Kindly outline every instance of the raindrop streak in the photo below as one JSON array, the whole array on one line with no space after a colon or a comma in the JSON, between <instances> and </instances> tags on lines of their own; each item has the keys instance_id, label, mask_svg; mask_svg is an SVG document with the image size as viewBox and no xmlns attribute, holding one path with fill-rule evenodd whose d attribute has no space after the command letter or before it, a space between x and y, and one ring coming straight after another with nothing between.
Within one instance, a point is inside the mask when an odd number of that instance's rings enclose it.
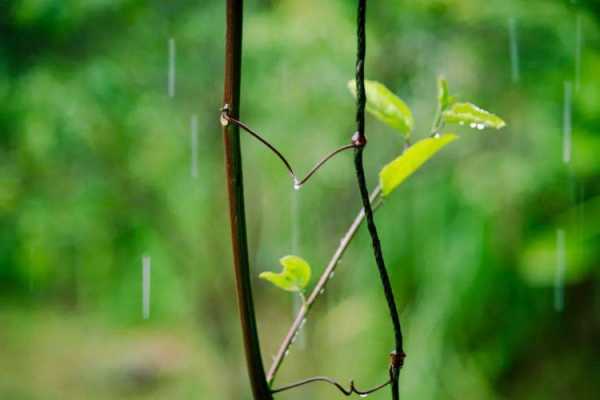
<instances>
[{"instance_id":1,"label":"raindrop streak","mask_svg":"<svg viewBox=\"0 0 600 400\"><path fill-rule=\"evenodd\" d=\"M142 261L142 311L143 319L145 320L149 319L150 315L151 274L151 256L143 256Z\"/></svg>"},{"instance_id":2,"label":"raindrop streak","mask_svg":"<svg viewBox=\"0 0 600 400\"><path fill-rule=\"evenodd\" d=\"M300 194L294 190L291 194L291 222L292 220L291 228L291 250L293 255L298 255L299 251L300 233Z\"/></svg>"},{"instance_id":3,"label":"raindrop streak","mask_svg":"<svg viewBox=\"0 0 600 400\"><path fill-rule=\"evenodd\" d=\"M581 73L581 58L582 54L583 34L582 17L580 13L576 17L576 27L575 50L575 90L578 91L580 87Z\"/></svg>"},{"instance_id":4,"label":"raindrop streak","mask_svg":"<svg viewBox=\"0 0 600 400\"><path fill-rule=\"evenodd\" d=\"M191 162L190 169L191 177L195 179L198 178L198 116L194 114L191 118L190 126L191 130Z\"/></svg>"},{"instance_id":5,"label":"raindrop streak","mask_svg":"<svg viewBox=\"0 0 600 400\"><path fill-rule=\"evenodd\" d=\"M562 156L563 162L566 164L570 163L571 159L571 146L572 124L572 114L571 110L572 104L572 86L571 82L564 82L564 95L563 118L563 137L562 150L563 148Z\"/></svg>"},{"instance_id":6,"label":"raindrop streak","mask_svg":"<svg viewBox=\"0 0 600 400\"><path fill-rule=\"evenodd\" d=\"M554 307L555 311L560 312L564 310L564 276L566 265L565 236L565 231L562 229L557 229L556 234L556 267L554 287Z\"/></svg>"},{"instance_id":7,"label":"raindrop streak","mask_svg":"<svg viewBox=\"0 0 600 400\"><path fill-rule=\"evenodd\" d=\"M291 250L293 255L299 255L300 239L300 213L301 209L299 188L295 181L294 189L291 193ZM303 304L301 299L295 295L294 297L292 313L292 318L299 312ZM294 340L296 341L299 349L304 349L306 345L306 342L304 333L300 333Z\"/></svg>"},{"instance_id":8,"label":"raindrop streak","mask_svg":"<svg viewBox=\"0 0 600 400\"><path fill-rule=\"evenodd\" d=\"M175 80L176 76L175 69L176 67L175 62L176 54L175 39L171 37L168 42L168 93L169 97L175 97Z\"/></svg>"},{"instance_id":9,"label":"raindrop streak","mask_svg":"<svg viewBox=\"0 0 600 400\"><path fill-rule=\"evenodd\" d=\"M511 72L512 80L514 83L518 82L520 78L519 61L519 51L518 42L517 27L516 18L511 17L508 24L509 34L509 46L511 66Z\"/></svg>"},{"instance_id":10,"label":"raindrop streak","mask_svg":"<svg viewBox=\"0 0 600 400\"><path fill-rule=\"evenodd\" d=\"M300 238L301 198L300 190L302 186L298 178L294 176L293 181L293 189L290 194L291 196L290 208L291 216L290 215L291 223L291 241L290 245L292 254L295 255L300 256ZM281 89L284 93L290 91L289 78L289 73L287 64L284 63L280 82ZM306 336L304 332L297 332L294 338L294 341L298 349L303 350L306 348ZM303 305L302 299L295 295L292 306L292 320L299 313Z\"/></svg>"}]
</instances>

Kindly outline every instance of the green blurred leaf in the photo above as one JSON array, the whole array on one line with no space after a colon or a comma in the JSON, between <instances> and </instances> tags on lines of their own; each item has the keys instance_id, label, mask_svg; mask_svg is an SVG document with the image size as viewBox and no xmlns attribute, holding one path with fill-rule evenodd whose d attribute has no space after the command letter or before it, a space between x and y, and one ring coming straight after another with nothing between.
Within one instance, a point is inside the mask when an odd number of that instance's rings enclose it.
<instances>
[{"instance_id":1,"label":"green blurred leaf","mask_svg":"<svg viewBox=\"0 0 600 400\"><path fill-rule=\"evenodd\" d=\"M367 99L366 110L381 121L396 129L406 137L409 137L414 125L414 119L411 111L404 101L399 98L384 85L375 81L365 80L365 89ZM351 80L347 85L351 92L356 98L356 84L355 80Z\"/></svg>"},{"instance_id":2,"label":"green blurred leaf","mask_svg":"<svg viewBox=\"0 0 600 400\"><path fill-rule=\"evenodd\" d=\"M577 238L575 229L566 231L566 241L564 249L564 264L557 261L558 255L557 234L555 229L547 229L541 234L527 243L522 251L521 262L518 266L518 270L525 281L532 286L540 286L551 287L556 284L557 274L562 268L561 278L566 284L579 282L587 277L593 270L593 260L594 254L590 245L586 245L573 238Z\"/></svg>"},{"instance_id":3,"label":"green blurred leaf","mask_svg":"<svg viewBox=\"0 0 600 400\"><path fill-rule=\"evenodd\" d=\"M297 256L289 255L280 259L280 262L283 267L283 271L279 273L269 272L264 272L259 275L260 278L269 281L274 285L286 291L299 292L306 288L310 280L311 274L311 267L305 260Z\"/></svg>"},{"instance_id":4,"label":"green blurred leaf","mask_svg":"<svg viewBox=\"0 0 600 400\"><path fill-rule=\"evenodd\" d=\"M598 254L595 243L600 236L600 207L600 196L595 196L570 208L547 223L542 230L538 231L535 236L532 235L519 252L521 261L518 268L525 281L534 286L543 286L550 287L556 285L557 273L565 274L560 278L567 284L580 282L589 277L592 273L597 272L597 264ZM562 249L559 248L559 230L563 230ZM563 253L561 262L559 255L561 249Z\"/></svg>"},{"instance_id":5,"label":"green blurred leaf","mask_svg":"<svg viewBox=\"0 0 600 400\"><path fill-rule=\"evenodd\" d=\"M487 128L492 128L501 129L507 124L499 117L471 103L465 103L461 102L452 104L451 107L443 112L443 116L446 123L457 123L463 125L467 124L472 128L482 129Z\"/></svg>"},{"instance_id":6,"label":"green blurred leaf","mask_svg":"<svg viewBox=\"0 0 600 400\"><path fill-rule=\"evenodd\" d=\"M419 141L410 147L402 154L384 167L379 174L383 195L386 196L394 190L408 177L418 169L435 154L449 143L457 139L457 135L451 133L447 133L440 136L423 139Z\"/></svg>"}]
</instances>

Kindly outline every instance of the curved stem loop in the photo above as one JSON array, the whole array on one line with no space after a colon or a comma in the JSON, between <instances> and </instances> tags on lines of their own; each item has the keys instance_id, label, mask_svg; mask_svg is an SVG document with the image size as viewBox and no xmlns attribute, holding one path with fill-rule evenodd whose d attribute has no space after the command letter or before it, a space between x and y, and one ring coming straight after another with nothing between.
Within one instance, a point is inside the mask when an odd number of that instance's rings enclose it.
<instances>
[{"instance_id":1,"label":"curved stem loop","mask_svg":"<svg viewBox=\"0 0 600 400\"><path fill-rule=\"evenodd\" d=\"M280 151L266 139L257 132L241 121L231 116L228 112L228 107L226 106L221 111L221 119L224 124L230 122L241 128L268 148L280 159L293 179L294 185L295 188L299 188L306 182L328 161L336 155L344 151L358 147L355 143L348 144L340 147L325 156L313 166L313 167L301 180L296 174L290 163Z\"/></svg>"}]
</instances>

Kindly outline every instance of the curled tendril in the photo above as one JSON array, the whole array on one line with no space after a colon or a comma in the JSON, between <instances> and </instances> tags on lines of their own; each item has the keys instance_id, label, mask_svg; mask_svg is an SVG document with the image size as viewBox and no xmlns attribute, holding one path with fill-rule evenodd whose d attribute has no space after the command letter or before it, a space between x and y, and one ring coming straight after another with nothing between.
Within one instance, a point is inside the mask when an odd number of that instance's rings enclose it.
<instances>
[{"instance_id":1,"label":"curled tendril","mask_svg":"<svg viewBox=\"0 0 600 400\"><path fill-rule=\"evenodd\" d=\"M346 150L355 148L361 145L354 142L340 147L328 154L315 164L313 168L301 179L296 174L288 161L278 149L258 133L247 125L229 114L229 108L226 104L221 110L220 120L222 125L226 127L229 123L233 123L248 133L272 151L282 162L293 179L294 187L299 188L306 182L328 161L336 155Z\"/></svg>"}]
</instances>

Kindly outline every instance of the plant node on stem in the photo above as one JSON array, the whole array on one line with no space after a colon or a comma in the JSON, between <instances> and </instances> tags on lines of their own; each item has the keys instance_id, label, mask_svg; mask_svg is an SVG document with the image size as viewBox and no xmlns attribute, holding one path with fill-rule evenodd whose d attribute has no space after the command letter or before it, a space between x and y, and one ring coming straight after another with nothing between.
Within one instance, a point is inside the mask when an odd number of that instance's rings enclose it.
<instances>
[{"instance_id":1,"label":"plant node on stem","mask_svg":"<svg viewBox=\"0 0 600 400\"><path fill-rule=\"evenodd\" d=\"M367 140L365 135L363 134L361 135L359 131L358 131L353 134L351 142L357 148L363 147L367 144Z\"/></svg>"}]
</instances>

